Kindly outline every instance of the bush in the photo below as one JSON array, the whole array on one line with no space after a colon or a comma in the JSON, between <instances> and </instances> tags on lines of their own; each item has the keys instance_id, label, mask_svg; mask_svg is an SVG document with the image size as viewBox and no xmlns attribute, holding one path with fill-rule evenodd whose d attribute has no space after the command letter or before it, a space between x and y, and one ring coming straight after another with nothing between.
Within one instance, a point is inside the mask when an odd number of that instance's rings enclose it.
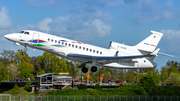
<instances>
[{"instance_id":1,"label":"bush","mask_svg":"<svg viewBox=\"0 0 180 101\"><path fill-rule=\"evenodd\" d=\"M29 90L29 86L33 83L31 81L27 81L25 87L24 85L24 89L28 91Z\"/></svg>"},{"instance_id":2,"label":"bush","mask_svg":"<svg viewBox=\"0 0 180 101\"><path fill-rule=\"evenodd\" d=\"M122 82L119 86L119 87L123 87L123 86Z\"/></svg>"},{"instance_id":3,"label":"bush","mask_svg":"<svg viewBox=\"0 0 180 101\"><path fill-rule=\"evenodd\" d=\"M102 90L102 86L101 88L100 84L96 84L94 87L94 89L98 90Z\"/></svg>"},{"instance_id":4,"label":"bush","mask_svg":"<svg viewBox=\"0 0 180 101\"><path fill-rule=\"evenodd\" d=\"M143 76L140 80L140 82L139 86L144 87L144 90L151 95L153 94L153 90L155 85L155 83L152 77L148 75Z\"/></svg>"},{"instance_id":5,"label":"bush","mask_svg":"<svg viewBox=\"0 0 180 101\"><path fill-rule=\"evenodd\" d=\"M84 84L80 84L78 88L81 89L87 89L87 88Z\"/></svg>"}]
</instances>

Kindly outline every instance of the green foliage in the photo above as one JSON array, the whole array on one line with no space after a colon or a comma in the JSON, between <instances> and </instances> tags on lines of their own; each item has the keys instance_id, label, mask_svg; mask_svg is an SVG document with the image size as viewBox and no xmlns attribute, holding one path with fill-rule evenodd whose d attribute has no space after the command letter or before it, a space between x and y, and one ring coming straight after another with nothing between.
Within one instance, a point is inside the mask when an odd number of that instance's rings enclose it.
<instances>
[{"instance_id":1,"label":"green foliage","mask_svg":"<svg viewBox=\"0 0 180 101\"><path fill-rule=\"evenodd\" d=\"M97 83L94 87L94 89L98 90L102 90L103 89L100 85L100 84Z\"/></svg>"},{"instance_id":2,"label":"green foliage","mask_svg":"<svg viewBox=\"0 0 180 101\"><path fill-rule=\"evenodd\" d=\"M65 60L63 59L58 59L60 58L56 55L45 51L42 56L39 56L37 60L37 65L41 67L40 68L46 72L58 72L56 73L63 72L67 72L68 70L67 71L67 66Z\"/></svg>"},{"instance_id":3,"label":"green foliage","mask_svg":"<svg viewBox=\"0 0 180 101\"><path fill-rule=\"evenodd\" d=\"M169 77L164 81L164 84L171 83L173 83L173 85L180 85L180 74L178 73L172 73L174 72L170 73Z\"/></svg>"},{"instance_id":4,"label":"green foliage","mask_svg":"<svg viewBox=\"0 0 180 101\"><path fill-rule=\"evenodd\" d=\"M31 71L27 69L22 69L20 72L20 78L34 78L34 76L35 75L31 74Z\"/></svg>"},{"instance_id":5,"label":"green foliage","mask_svg":"<svg viewBox=\"0 0 180 101\"><path fill-rule=\"evenodd\" d=\"M160 78L158 70L154 68L150 68L152 69L148 69L146 73L147 73L147 75L151 76L155 84L158 84L160 82Z\"/></svg>"},{"instance_id":6,"label":"green foliage","mask_svg":"<svg viewBox=\"0 0 180 101\"><path fill-rule=\"evenodd\" d=\"M0 77L3 79L8 79L8 71L7 67L5 67L2 63L1 61L0 64Z\"/></svg>"},{"instance_id":7,"label":"green foliage","mask_svg":"<svg viewBox=\"0 0 180 101\"><path fill-rule=\"evenodd\" d=\"M0 84L1 86L2 79L1 75L0 78Z\"/></svg>"},{"instance_id":8,"label":"green foliage","mask_svg":"<svg viewBox=\"0 0 180 101\"><path fill-rule=\"evenodd\" d=\"M33 83L31 81L27 81L25 87L24 85L24 89L28 91L29 90L29 86Z\"/></svg>"},{"instance_id":9,"label":"green foliage","mask_svg":"<svg viewBox=\"0 0 180 101\"><path fill-rule=\"evenodd\" d=\"M121 83L120 82L119 87L123 87L123 84Z\"/></svg>"},{"instance_id":10,"label":"green foliage","mask_svg":"<svg viewBox=\"0 0 180 101\"><path fill-rule=\"evenodd\" d=\"M169 72L167 68L166 67L162 67L160 72L161 72L160 78L161 82L163 82L168 78L169 74Z\"/></svg>"},{"instance_id":11,"label":"green foliage","mask_svg":"<svg viewBox=\"0 0 180 101\"><path fill-rule=\"evenodd\" d=\"M31 60L27 53L26 54L26 51L24 55L22 55L23 50L18 50L15 54L14 62L19 68L19 70L26 69L30 70L32 73L34 71L34 67L33 66L30 62L31 62Z\"/></svg>"},{"instance_id":12,"label":"green foliage","mask_svg":"<svg viewBox=\"0 0 180 101\"><path fill-rule=\"evenodd\" d=\"M4 94L7 94L18 95L20 91L19 92L19 88L15 83L15 86L13 87L14 88L8 91L4 92Z\"/></svg>"},{"instance_id":13,"label":"green foliage","mask_svg":"<svg viewBox=\"0 0 180 101\"><path fill-rule=\"evenodd\" d=\"M45 72L46 71L42 70L38 72L38 75L45 74Z\"/></svg>"},{"instance_id":14,"label":"green foliage","mask_svg":"<svg viewBox=\"0 0 180 101\"><path fill-rule=\"evenodd\" d=\"M144 90L151 95L153 94L153 89L155 85L155 83L152 77L148 75L143 76L140 80L140 82L139 86L144 87Z\"/></svg>"},{"instance_id":15,"label":"green foliage","mask_svg":"<svg viewBox=\"0 0 180 101\"><path fill-rule=\"evenodd\" d=\"M87 88L84 84L80 84L78 88L81 89L87 89Z\"/></svg>"},{"instance_id":16,"label":"green foliage","mask_svg":"<svg viewBox=\"0 0 180 101\"><path fill-rule=\"evenodd\" d=\"M179 96L180 94L180 87L178 86L155 86L154 88L153 95L164 95L162 96L170 95L174 95Z\"/></svg>"}]
</instances>

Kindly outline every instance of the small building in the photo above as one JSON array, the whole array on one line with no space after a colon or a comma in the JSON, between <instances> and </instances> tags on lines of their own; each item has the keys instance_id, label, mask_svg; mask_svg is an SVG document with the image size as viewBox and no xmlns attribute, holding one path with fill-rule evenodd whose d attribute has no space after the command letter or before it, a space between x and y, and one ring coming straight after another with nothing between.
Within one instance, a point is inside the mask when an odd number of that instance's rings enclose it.
<instances>
[{"instance_id":1,"label":"small building","mask_svg":"<svg viewBox=\"0 0 180 101\"><path fill-rule=\"evenodd\" d=\"M71 85L72 79L72 77L64 75L59 75L53 76L53 73L45 73L47 74L38 75L34 78L36 79L36 84L39 85L39 90L44 90L57 89L61 89L65 86Z\"/></svg>"},{"instance_id":2,"label":"small building","mask_svg":"<svg viewBox=\"0 0 180 101\"><path fill-rule=\"evenodd\" d=\"M53 73L45 73L47 74L38 75L35 77L36 81L36 82L40 87L40 89L52 89L53 87Z\"/></svg>"}]
</instances>

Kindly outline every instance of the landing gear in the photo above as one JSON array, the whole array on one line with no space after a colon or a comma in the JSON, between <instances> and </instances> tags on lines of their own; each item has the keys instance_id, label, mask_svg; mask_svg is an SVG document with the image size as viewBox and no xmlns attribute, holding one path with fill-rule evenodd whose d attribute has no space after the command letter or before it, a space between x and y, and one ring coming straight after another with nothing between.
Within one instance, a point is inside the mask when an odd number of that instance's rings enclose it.
<instances>
[{"instance_id":1,"label":"landing gear","mask_svg":"<svg viewBox=\"0 0 180 101\"><path fill-rule=\"evenodd\" d=\"M88 68L84 66L86 66L86 63L83 63L79 66L78 67L83 69L80 70L84 73L87 73L88 72ZM91 69L92 72L96 72L97 71L97 67L96 66L92 66Z\"/></svg>"},{"instance_id":2,"label":"landing gear","mask_svg":"<svg viewBox=\"0 0 180 101\"><path fill-rule=\"evenodd\" d=\"M96 66L92 66L91 69L92 72L96 72L97 71L97 67Z\"/></svg>"},{"instance_id":3,"label":"landing gear","mask_svg":"<svg viewBox=\"0 0 180 101\"><path fill-rule=\"evenodd\" d=\"M84 66L87 66L85 65L87 64L83 63L79 66L78 67L83 69L80 70L84 73L87 73L88 72L88 68Z\"/></svg>"},{"instance_id":4,"label":"landing gear","mask_svg":"<svg viewBox=\"0 0 180 101\"><path fill-rule=\"evenodd\" d=\"M85 73L89 72L88 71L88 68L84 67L83 69L82 67L82 72Z\"/></svg>"},{"instance_id":5,"label":"landing gear","mask_svg":"<svg viewBox=\"0 0 180 101\"><path fill-rule=\"evenodd\" d=\"M25 55L25 53L27 49L26 45L25 47L24 45L24 52L23 50L22 55Z\"/></svg>"},{"instance_id":6,"label":"landing gear","mask_svg":"<svg viewBox=\"0 0 180 101\"><path fill-rule=\"evenodd\" d=\"M22 52L22 55L25 55L25 52Z\"/></svg>"}]
</instances>

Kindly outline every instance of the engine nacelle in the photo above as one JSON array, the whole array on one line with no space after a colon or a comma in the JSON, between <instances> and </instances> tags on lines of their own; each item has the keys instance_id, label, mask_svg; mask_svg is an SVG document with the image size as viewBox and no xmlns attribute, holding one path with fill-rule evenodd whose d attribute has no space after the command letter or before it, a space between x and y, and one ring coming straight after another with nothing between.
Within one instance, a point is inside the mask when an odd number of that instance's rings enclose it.
<instances>
[{"instance_id":1,"label":"engine nacelle","mask_svg":"<svg viewBox=\"0 0 180 101\"><path fill-rule=\"evenodd\" d=\"M127 47L126 45L114 42L111 41L109 44L109 49L122 50L120 49L127 50L128 45Z\"/></svg>"}]
</instances>

